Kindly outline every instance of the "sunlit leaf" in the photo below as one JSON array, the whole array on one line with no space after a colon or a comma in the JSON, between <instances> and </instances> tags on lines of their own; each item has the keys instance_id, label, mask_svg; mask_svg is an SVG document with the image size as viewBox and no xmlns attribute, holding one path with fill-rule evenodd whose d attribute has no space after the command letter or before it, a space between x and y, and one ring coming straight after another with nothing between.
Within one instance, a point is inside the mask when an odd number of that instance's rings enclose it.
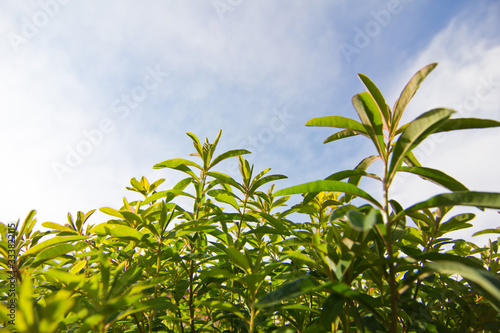
<instances>
[{"instance_id":1,"label":"sunlit leaf","mask_svg":"<svg viewBox=\"0 0 500 333\"><path fill-rule=\"evenodd\" d=\"M422 82L427 76L437 65L437 63L433 63L423 68L415 74L404 88L393 109L392 130L390 136L393 137L396 131L400 121L405 109L409 102L415 94L419 87Z\"/></svg>"},{"instance_id":2,"label":"sunlit leaf","mask_svg":"<svg viewBox=\"0 0 500 333\"><path fill-rule=\"evenodd\" d=\"M495 120L486 119L468 118L458 118L456 119L447 119L434 133L449 131L467 129L474 129L487 128L498 127L500 126L500 122Z\"/></svg>"},{"instance_id":3,"label":"sunlit leaf","mask_svg":"<svg viewBox=\"0 0 500 333\"><path fill-rule=\"evenodd\" d=\"M388 105L386 103L384 98L382 94L378 88L366 75L362 74L357 74L373 98L376 102L379 109L383 117L386 127L391 124L391 117Z\"/></svg>"},{"instance_id":4,"label":"sunlit leaf","mask_svg":"<svg viewBox=\"0 0 500 333\"><path fill-rule=\"evenodd\" d=\"M424 167L405 167L403 166L398 169L401 171L411 173L420 176L424 179L428 180L452 191L468 191L468 188L453 178L449 176L443 172L435 169Z\"/></svg>"},{"instance_id":5,"label":"sunlit leaf","mask_svg":"<svg viewBox=\"0 0 500 333\"><path fill-rule=\"evenodd\" d=\"M308 193L316 193L324 191L342 192L352 194L364 199L372 203L378 207L382 208L381 204L370 195L356 186L352 184L338 181L328 180L321 181L316 181L295 186L280 190L275 193L276 196L297 194Z\"/></svg>"},{"instance_id":6,"label":"sunlit leaf","mask_svg":"<svg viewBox=\"0 0 500 333\"><path fill-rule=\"evenodd\" d=\"M65 232L69 232L76 233L76 231L72 229L67 226L61 225L57 223L49 222L45 222L41 224L43 225L42 226L46 228L58 230Z\"/></svg>"},{"instance_id":7,"label":"sunlit leaf","mask_svg":"<svg viewBox=\"0 0 500 333\"><path fill-rule=\"evenodd\" d=\"M77 235L79 236L60 236L52 238L51 238L36 245L32 247L27 251L22 255L25 256L37 253L44 249L57 244L65 243L69 243L86 239L89 237Z\"/></svg>"},{"instance_id":8,"label":"sunlit leaf","mask_svg":"<svg viewBox=\"0 0 500 333\"><path fill-rule=\"evenodd\" d=\"M384 125L382 119L382 115L378 107L373 98L370 94L365 92L353 96L352 101L353 105L355 108L367 133L370 137L375 145L380 156L384 158L386 154L384 136L383 129L384 131Z\"/></svg>"},{"instance_id":9,"label":"sunlit leaf","mask_svg":"<svg viewBox=\"0 0 500 333\"><path fill-rule=\"evenodd\" d=\"M473 234L473 237L488 234L500 234L500 227L498 227L494 229L493 228L489 228L489 229L482 230Z\"/></svg>"},{"instance_id":10,"label":"sunlit leaf","mask_svg":"<svg viewBox=\"0 0 500 333\"><path fill-rule=\"evenodd\" d=\"M500 209L500 193L484 192L461 191L461 192L448 193L437 195L425 201L416 204L406 209L395 216L394 221L412 212L427 208L454 206L470 206L482 208Z\"/></svg>"},{"instance_id":11,"label":"sunlit leaf","mask_svg":"<svg viewBox=\"0 0 500 333\"><path fill-rule=\"evenodd\" d=\"M355 136L357 136L359 133L356 132L351 130L346 129L333 134L325 139L323 143L325 144L331 142L339 140L345 138Z\"/></svg>"},{"instance_id":12,"label":"sunlit leaf","mask_svg":"<svg viewBox=\"0 0 500 333\"><path fill-rule=\"evenodd\" d=\"M109 215L120 218L120 219L124 219L123 215L118 210L108 207L103 207L99 209L102 212Z\"/></svg>"},{"instance_id":13,"label":"sunlit leaf","mask_svg":"<svg viewBox=\"0 0 500 333\"><path fill-rule=\"evenodd\" d=\"M355 132L359 134L363 134L367 135L365 127L359 122L352 119L340 116L328 116L322 117L314 118L310 120L305 124L306 126L327 127L331 127L342 128L350 130Z\"/></svg>"},{"instance_id":14,"label":"sunlit leaf","mask_svg":"<svg viewBox=\"0 0 500 333\"><path fill-rule=\"evenodd\" d=\"M423 114L411 122L409 124L398 139L394 147L389 169L387 175L390 181L393 179L396 172L401 165L408 151L410 151L428 136L434 132L445 119L449 118L454 111L447 109L434 109Z\"/></svg>"},{"instance_id":15,"label":"sunlit leaf","mask_svg":"<svg viewBox=\"0 0 500 333\"><path fill-rule=\"evenodd\" d=\"M35 266L47 260L56 258L66 254L73 251L77 251L81 250L89 245L85 243L78 243L74 245L66 244L58 244L51 247L45 249L38 253L31 265Z\"/></svg>"},{"instance_id":16,"label":"sunlit leaf","mask_svg":"<svg viewBox=\"0 0 500 333\"><path fill-rule=\"evenodd\" d=\"M215 158L210 165L209 169L213 168L216 165L220 162L224 160L232 157L239 156L245 154L250 154L251 152L245 149L238 149L234 150L231 150L224 153Z\"/></svg>"}]
</instances>

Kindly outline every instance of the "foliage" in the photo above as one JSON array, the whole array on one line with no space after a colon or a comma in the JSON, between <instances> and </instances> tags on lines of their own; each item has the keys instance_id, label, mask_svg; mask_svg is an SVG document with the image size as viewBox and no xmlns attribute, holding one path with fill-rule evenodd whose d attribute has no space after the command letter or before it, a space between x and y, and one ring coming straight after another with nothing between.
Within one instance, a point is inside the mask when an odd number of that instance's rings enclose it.
<instances>
[{"instance_id":1,"label":"foliage","mask_svg":"<svg viewBox=\"0 0 500 333\"><path fill-rule=\"evenodd\" d=\"M500 292L498 240L483 247L448 236L450 232L470 227L474 214L449 214L455 206L500 209L500 193L470 192L463 184L441 171L422 166L411 152L424 140L438 132L474 128L497 127L500 123L492 120L451 118L453 111L445 108L428 111L407 124L399 125L405 108L424 79L437 64L431 64L421 70L411 79L392 109L386 103L382 94L368 77L359 75L367 91L354 96L352 102L361 121L338 116L313 118L305 125L333 127L342 129L326 139L324 143L359 135L364 136L374 144L377 154L364 159L353 169L335 173L323 179L274 192L274 182L286 178L282 175L269 175L270 168L257 173L243 157L248 151L240 149L214 154L222 132L212 142L202 142L189 132L198 162L182 158L170 159L154 165L155 169L170 168L187 175L169 190L158 190L164 179L151 183L145 178L131 180L129 190L140 193L144 198L130 203L126 198L119 209L106 207L99 209L110 216L111 220L92 226L87 221L94 212L68 214L68 224L41 223L48 231L37 231L34 210L23 222L17 221L15 241L9 234L9 227L0 223L0 275L7 282L15 271L17 309L15 325L9 325L9 283L1 285L0 319L6 324L2 332L347 332L442 332L499 331ZM390 196L390 187L399 172L412 173L449 191L405 208ZM238 158L241 178L237 180L217 170L219 163L231 158ZM381 193L369 193L359 187L363 176L380 182ZM285 205L292 194L303 194L302 202L291 207ZM375 162L381 164L383 170L380 175L366 171ZM191 200L193 207L180 207L179 198ZM9 249L16 253L15 260L10 261ZM498 229L490 229L480 233L499 233Z\"/></svg>"}]
</instances>

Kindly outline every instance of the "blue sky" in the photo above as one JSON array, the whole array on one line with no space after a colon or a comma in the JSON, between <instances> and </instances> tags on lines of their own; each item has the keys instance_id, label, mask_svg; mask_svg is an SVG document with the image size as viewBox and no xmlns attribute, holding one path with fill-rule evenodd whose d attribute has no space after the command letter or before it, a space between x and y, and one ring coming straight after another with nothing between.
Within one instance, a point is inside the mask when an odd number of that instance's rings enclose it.
<instances>
[{"instance_id":1,"label":"blue sky","mask_svg":"<svg viewBox=\"0 0 500 333\"><path fill-rule=\"evenodd\" d=\"M305 122L314 117L330 115L357 117L350 101L353 95L364 90L356 73L365 73L376 83L391 106L408 80L418 70L431 62L440 62L414 98L405 116L406 122L434 107L456 108L458 117L478 117L500 120L500 23L500 4L496 1L412 1L408 0L360 1L273 1L227 0L205 1L106 1L42 0L6 2L0 16L0 78L0 141L2 189L0 193L0 219L5 222L22 218L32 209L37 209L39 220L66 223L66 212L86 211L104 206L120 207L123 195L132 200L138 198L124 189L131 177L166 178L165 187L175 184L181 175L174 172L151 169L154 164L170 158L187 157L193 150L187 131L212 141L219 129L223 130L218 152L245 147L254 153L248 157L258 171L271 166L272 172L290 177L276 185L282 187L324 178L336 171L353 168L361 159L374 151L369 141L358 138L322 145L323 140L335 131L329 129L304 127ZM444 170L474 190L499 192L498 153L499 129L448 134L429 143L418 152L424 165ZM443 191L410 177L395 184L393 194L405 204L411 204ZM500 221L497 212L488 212L477 219L475 230L498 226ZM220 171L236 176L233 168L226 164ZM100 222L105 218L97 213L92 222ZM466 230L462 237L469 237L472 230ZM379 190L366 183L368 189Z\"/></svg>"}]
</instances>

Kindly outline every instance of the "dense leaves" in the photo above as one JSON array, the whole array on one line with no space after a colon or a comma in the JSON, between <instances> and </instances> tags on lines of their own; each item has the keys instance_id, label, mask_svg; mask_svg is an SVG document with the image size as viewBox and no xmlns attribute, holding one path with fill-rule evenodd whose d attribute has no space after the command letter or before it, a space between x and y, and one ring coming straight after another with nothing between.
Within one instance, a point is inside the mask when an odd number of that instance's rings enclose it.
<instances>
[{"instance_id":1,"label":"dense leaves","mask_svg":"<svg viewBox=\"0 0 500 333\"><path fill-rule=\"evenodd\" d=\"M242 157L250 151L238 148L216 155L216 149L221 136L220 131L213 142L201 142L193 133L187 133L195 148L194 159L170 158L153 167L183 173L186 177L169 189L159 189L165 180L132 179L127 189L142 197L130 202L124 198L122 207L99 209L111 219L93 225L88 222L94 211L68 216L68 223L44 222L45 232L36 227L35 211L30 212L24 221L9 225L0 224L0 275L2 279L0 308L1 332L301 332L450 332L497 331L500 324L500 268L497 239L482 247L467 241L453 238L449 233L471 227L474 213L450 214L458 205L500 210L500 193L474 192L444 172L420 165L411 151L424 140L436 132L500 126L500 122L480 119L452 119L453 110L437 109L426 112L407 124L399 125L403 112L424 79L437 65L432 64L419 71L410 81L391 111L378 87L365 74L359 76L367 91L354 96L352 101L360 121L338 116L314 118L305 125L333 127L341 130L326 138L325 143L360 135L372 141L378 154L365 158L351 170L337 172L320 180L275 191L275 182L287 177L269 174L270 168L259 172ZM390 185L398 172L411 173L442 187L446 192L405 208L390 196ZM238 159L241 177L234 178L217 170L228 159ZM364 176L378 181L381 190L370 193L359 186ZM303 194L303 201L287 206L291 195ZM376 162L383 165L382 172L377 174L367 170ZM500 234L498 228L476 233Z\"/></svg>"}]
</instances>

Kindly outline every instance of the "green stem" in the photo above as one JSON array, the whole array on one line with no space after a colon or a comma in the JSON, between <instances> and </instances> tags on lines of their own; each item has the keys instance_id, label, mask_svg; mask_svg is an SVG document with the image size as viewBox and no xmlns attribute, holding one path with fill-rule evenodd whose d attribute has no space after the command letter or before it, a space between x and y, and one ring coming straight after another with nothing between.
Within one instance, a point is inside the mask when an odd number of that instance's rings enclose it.
<instances>
[{"instance_id":1,"label":"green stem","mask_svg":"<svg viewBox=\"0 0 500 333\"><path fill-rule=\"evenodd\" d=\"M399 312L398 305L398 294L396 282L396 274L394 262L392 261L394 254L392 245L392 223L389 209L389 190L390 184L393 178L389 173L388 168L391 142L389 141L386 146L387 148L386 154L387 158L383 159L384 163L383 197L384 202L383 203L384 209L382 214L386 227L386 245L389 262L389 277L388 281L389 285L391 312L390 326L389 331L392 333L397 333L398 313Z\"/></svg>"},{"instance_id":2,"label":"green stem","mask_svg":"<svg viewBox=\"0 0 500 333\"><path fill-rule=\"evenodd\" d=\"M239 239L243 222L244 220L244 213L245 215L248 199L249 198L247 194L245 194L245 198L242 211L241 213L241 217L240 222L238 226L237 237L235 238Z\"/></svg>"}]
</instances>

